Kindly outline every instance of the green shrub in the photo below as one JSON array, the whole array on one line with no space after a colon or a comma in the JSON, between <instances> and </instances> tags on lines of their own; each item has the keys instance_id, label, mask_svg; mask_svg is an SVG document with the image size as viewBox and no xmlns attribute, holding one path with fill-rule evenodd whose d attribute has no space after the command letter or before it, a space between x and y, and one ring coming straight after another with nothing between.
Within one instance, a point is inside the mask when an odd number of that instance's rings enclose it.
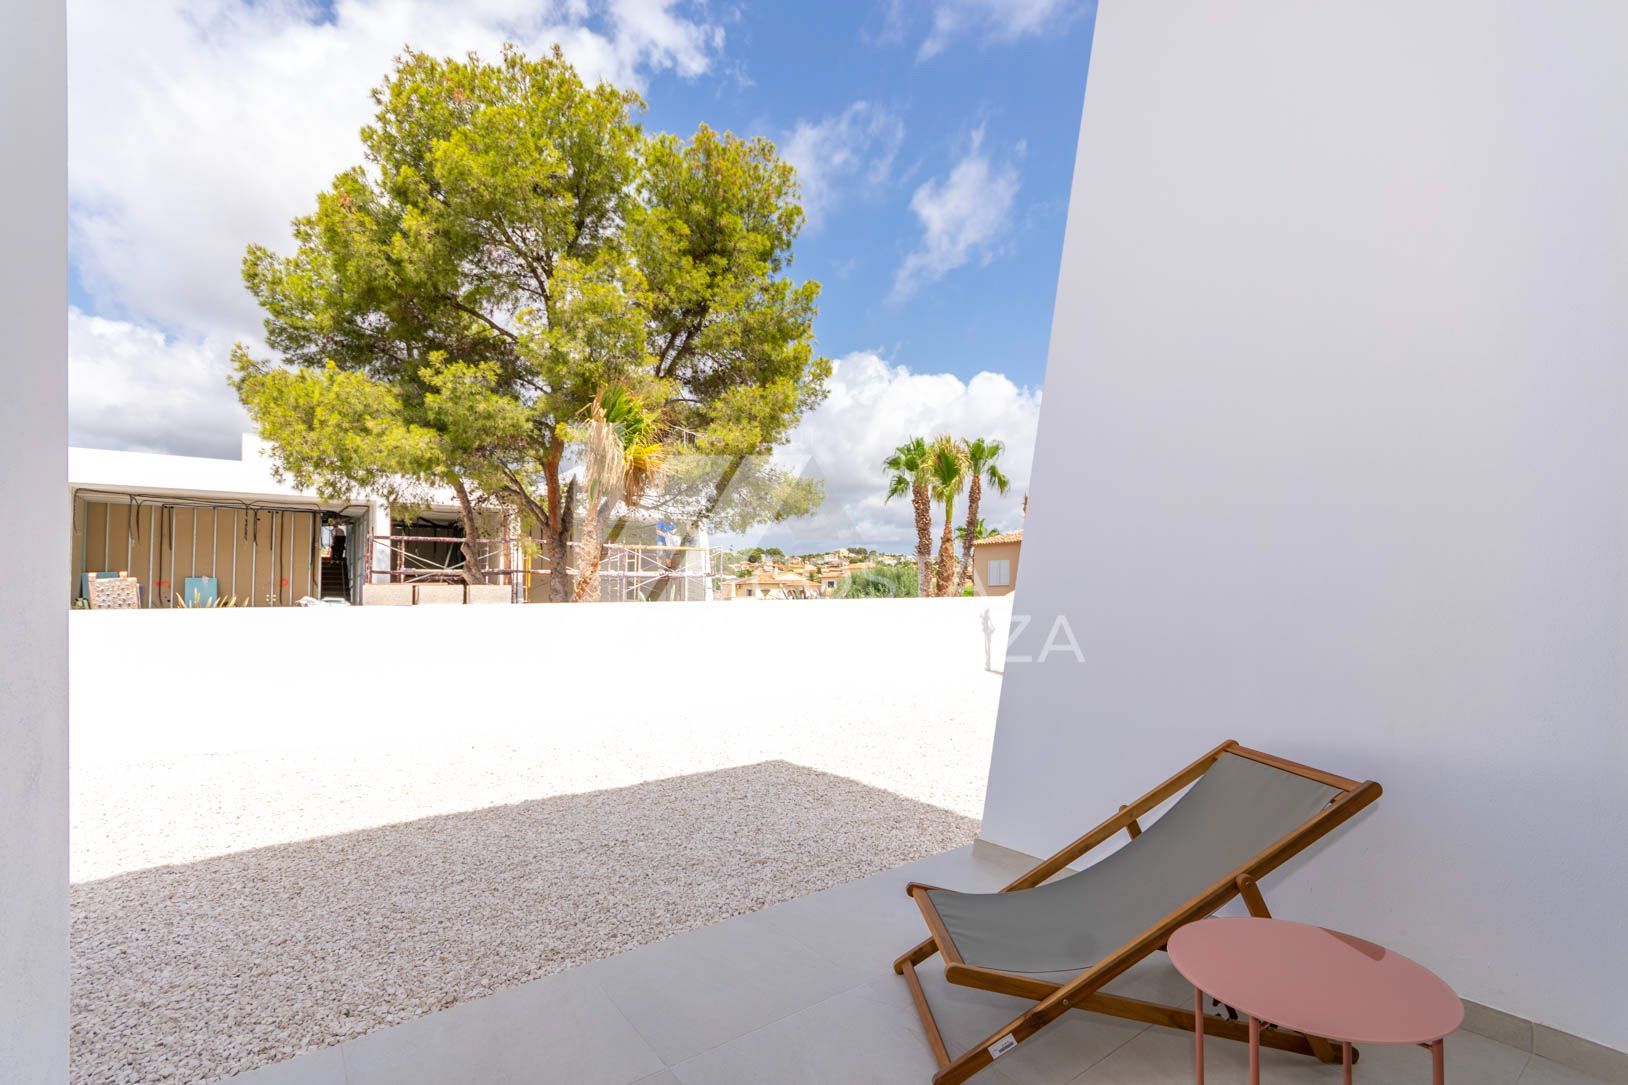
<instances>
[{"instance_id":1,"label":"green shrub","mask_svg":"<svg viewBox=\"0 0 1628 1085\"><path fill-rule=\"evenodd\" d=\"M918 595L917 571L913 563L878 567L849 574L839 583L835 593L835 598L869 598L914 597Z\"/></svg>"}]
</instances>

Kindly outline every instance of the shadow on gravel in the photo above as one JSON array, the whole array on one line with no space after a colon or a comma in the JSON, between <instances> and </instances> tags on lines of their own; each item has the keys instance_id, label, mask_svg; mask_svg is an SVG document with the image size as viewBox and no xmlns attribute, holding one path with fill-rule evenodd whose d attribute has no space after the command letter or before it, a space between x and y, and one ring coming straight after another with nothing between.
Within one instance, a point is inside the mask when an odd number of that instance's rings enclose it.
<instances>
[{"instance_id":1,"label":"shadow on gravel","mask_svg":"<svg viewBox=\"0 0 1628 1085\"><path fill-rule=\"evenodd\" d=\"M448 815L130 873L72 886L72 1081L80 1083L210 1081L695 928L966 844L977 834L976 820L847 779L780 760Z\"/></svg>"}]
</instances>

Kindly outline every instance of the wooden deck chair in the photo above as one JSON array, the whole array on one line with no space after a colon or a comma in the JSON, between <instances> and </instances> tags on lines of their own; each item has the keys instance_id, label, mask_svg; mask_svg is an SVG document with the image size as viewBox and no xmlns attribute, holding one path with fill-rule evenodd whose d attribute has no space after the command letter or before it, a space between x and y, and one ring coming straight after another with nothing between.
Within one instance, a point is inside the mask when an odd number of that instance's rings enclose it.
<instances>
[{"instance_id":1,"label":"wooden deck chair","mask_svg":"<svg viewBox=\"0 0 1628 1085\"><path fill-rule=\"evenodd\" d=\"M920 908L931 936L893 964L908 984L939 1068L934 1085L958 1085L1071 1009L1193 1031L1194 1011L1106 993L1101 988L1165 945L1180 926L1207 917L1238 895L1255 916L1269 914L1256 881L1323 837L1382 794L1375 781L1359 782L1239 746L1229 739L996 893L960 893L912 882L906 889ZM915 969L935 953L942 953L948 982L1034 1000L1036 1004L955 1059L949 1055ZM1287 1029L1271 1029L1260 1036L1265 1045L1338 1062L1339 1046ZM1052 880L1089 851L1123 830L1131 838L1122 848L1083 870ZM1205 1017L1205 1035L1247 1041L1249 1031L1243 1022ZM1145 830L1137 820L1190 785L1186 793Z\"/></svg>"}]
</instances>

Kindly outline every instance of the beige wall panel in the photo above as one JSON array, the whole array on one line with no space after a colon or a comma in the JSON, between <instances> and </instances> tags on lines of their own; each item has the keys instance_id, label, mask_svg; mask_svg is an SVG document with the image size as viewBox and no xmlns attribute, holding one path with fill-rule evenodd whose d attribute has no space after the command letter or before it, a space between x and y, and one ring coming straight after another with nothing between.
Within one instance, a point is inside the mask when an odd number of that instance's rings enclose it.
<instances>
[{"instance_id":1,"label":"beige wall panel","mask_svg":"<svg viewBox=\"0 0 1628 1085\"><path fill-rule=\"evenodd\" d=\"M232 559L236 544L236 533L238 510L227 507L215 509L215 521L212 527L213 576L219 581L218 591L223 600L239 594L233 582Z\"/></svg>"},{"instance_id":2,"label":"beige wall panel","mask_svg":"<svg viewBox=\"0 0 1628 1085\"><path fill-rule=\"evenodd\" d=\"M276 605L279 580L281 576L280 563L277 558L277 545L280 539L282 525L278 514L273 511L260 511L255 514L256 533L254 540L255 562L254 606Z\"/></svg>"},{"instance_id":3,"label":"beige wall panel","mask_svg":"<svg viewBox=\"0 0 1628 1085\"><path fill-rule=\"evenodd\" d=\"M253 510L240 510L234 534L233 549L237 566L233 592L238 598L239 604L244 606L259 605L256 595L255 549L253 533L256 516Z\"/></svg>"},{"instance_id":4,"label":"beige wall panel","mask_svg":"<svg viewBox=\"0 0 1628 1085\"><path fill-rule=\"evenodd\" d=\"M268 586L271 581L269 536L271 529L271 516L267 513L253 509L244 511L238 546L239 575L238 582L244 593L240 603L251 606L265 606Z\"/></svg>"},{"instance_id":5,"label":"beige wall panel","mask_svg":"<svg viewBox=\"0 0 1628 1085\"><path fill-rule=\"evenodd\" d=\"M278 605L291 605L302 593L300 571L303 536L303 515L285 512L279 516L279 570Z\"/></svg>"},{"instance_id":6,"label":"beige wall panel","mask_svg":"<svg viewBox=\"0 0 1628 1085\"><path fill-rule=\"evenodd\" d=\"M131 554L130 539L131 512L129 502L107 503L104 507L107 520L103 568L108 570L129 571Z\"/></svg>"},{"instance_id":7,"label":"beige wall panel","mask_svg":"<svg viewBox=\"0 0 1628 1085\"><path fill-rule=\"evenodd\" d=\"M178 606L183 601L185 578L194 575L194 545L193 532L196 521L196 509L177 507L172 511L172 531L169 538L168 569L166 598L169 605Z\"/></svg>"},{"instance_id":8,"label":"beige wall panel","mask_svg":"<svg viewBox=\"0 0 1628 1085\"><path fill-rule=\"evenodd\" d=\"M143 606L151 606L153 582L156 577L156 563L154 545L154 525L157 521L158 508L151 505L140 505L136 511L135 524L136 532L131 548L130 571L141 585Z\"/></svg>"},{"instance_id":9,"label":"beige wall panel","mask_svg":"<svg viewBox=\"0 0 1628 1085\"><path fill-rule=\"evenodd\" d=\"M84 525L85 501L76 497L72 501L70 539L70 599L79 598L79 586L81 574L85 571L85 542Z\"/></svg>"},{"instance_id":10,"label":"beige wall panel","mask_svg":"<svg viewBox=\"0 0 1628 1085\"><path fill-rule=\"evenodd\" d=\"M155 539L157 564L155 574L153 598L154 606L171 607L174 596L173 574L177 525L176 509L158 505L155 509L157 529Z\"/></svg>"},{"instance_id":11,"label":"beige wall panel","mask_svg":"<svg viewBox=\"0 0 1628 1085\"><path fill-rule=\"evenodd\" d=\"M256 542L256 583L255 606L277 605L280 601L280 583L283 573L277 549L282 540L283 525L281 515L274 511L263 511L258 514L258 538Z\"/></svg>"},{"instance_id":12,"label":"beige wall panel","mask_svg":"<svg viewBox=\"0 0 1628 1085\"><path fill-rule=\"evenodd\" d=\"M297 589L293 595L295 601L307 595L319 596L320 592L314 576L316 565L314 558L317 529L317 515L313 513L304 513L299 516L301 527L297 537L298 555L298 577L296 581Z\"/></svg>"},{"instance_id":13,"label":"beige wall panel","mask_svg":"<svg viewBox=\"0 0 1628 1085\"><path fill-rule=\"evenodd\" d=\"M107 568L105 564L106 544L105 540L108 506L102 502L94 502L89 504L86 517L87 560L90 571L103 571Z\"/></svg>"}]
</instances>

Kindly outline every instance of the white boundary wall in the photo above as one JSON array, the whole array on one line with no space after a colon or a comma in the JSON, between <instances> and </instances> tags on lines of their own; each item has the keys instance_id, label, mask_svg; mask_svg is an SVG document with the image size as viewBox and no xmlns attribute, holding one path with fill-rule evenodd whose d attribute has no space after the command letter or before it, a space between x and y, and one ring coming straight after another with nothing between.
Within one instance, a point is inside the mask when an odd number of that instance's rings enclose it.
<instances>
[{"instance_id":1,"label":"white boundary wall","mask_svg":"<svg viewBox=\"0 0 1628 1085\"><path fill-rule=\"evenodd\" d=\"M66 678L66 615L61 592L68 575L66 300L66 222L65 16L63 6L53 0L9 0L0 6L0 328L4 329L4 395L0 395L0 490L14 519L0 546L0 735L0 1081L45 1085L66 1082L68 1040Z\"/></svg>"},{"instance_id":2,"label":"white boundary wall","mask_svg":"<svg viewBox=\"0 0 1628 1085\"><path fill-rule=\"evenodd\" d=\"M76 764L141 761L230 752L367 745L387 750L408 743L528 742L560 731L609 726L625 717L665 726L695 742L711 741L712 728L811 717L827 706L860 707L884 726L891 712L910 712L933 677L972 670L1003 666L1011 599L837 600L441 607L337 607L73 612L70 616L74 708L72 753ZM931 758L932 750L900 748L900 758Z\"/></svg>"},{"instance_id":3,"label":"white boundary wall","mask_svg":"<svg viewBox=\"0 0 1628 1085\"><path fill-rule=\"evenodd\" d=\"M1070 615L1088 661L1008 669L982 831L995 843L1044 854L1225 737L1384 784L1386 795L1327 847L1266 886L1276 912L1366 934L1436 967L1465 997L1626 1050L1628 850L1628 520L1628 66L1628 6L1614 0L1526 5L1460 0L1103 1L1097 26L1056 311L1017 612Z\"/></svg>"}]
</instances>

